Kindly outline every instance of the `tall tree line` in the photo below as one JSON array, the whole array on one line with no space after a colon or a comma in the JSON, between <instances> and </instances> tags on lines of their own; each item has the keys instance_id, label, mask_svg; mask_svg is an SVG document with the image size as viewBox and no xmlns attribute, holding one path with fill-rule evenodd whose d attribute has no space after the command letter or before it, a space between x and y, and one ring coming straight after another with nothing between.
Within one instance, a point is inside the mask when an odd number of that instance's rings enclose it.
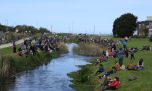
<instances>
[{"instance_id":1,"label":"tall tree line","mask_svg":"<svg viewBox=\"0 0 152 91\"><path fill-rule=\"evenodd\" d=\"M41 27L39 28L35 28L34 26L24 25L18 25L14 27L13 26L9 26L0 24L0 31L5 33L8 32L16 32L17 29L18 31L18 33L32 33L30 34L39 33L49 33L50 31L46 28Z\"/></svg>"}]
</instances>

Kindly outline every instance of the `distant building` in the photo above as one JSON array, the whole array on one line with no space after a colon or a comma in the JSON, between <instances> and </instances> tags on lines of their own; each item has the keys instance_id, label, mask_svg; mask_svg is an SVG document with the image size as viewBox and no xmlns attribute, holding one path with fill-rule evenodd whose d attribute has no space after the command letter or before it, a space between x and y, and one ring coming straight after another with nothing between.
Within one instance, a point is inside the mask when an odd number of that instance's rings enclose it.
<instances>
[{"instance_id":1,"label":"distant building","mask_svg":"<svg viewBox=\"0 0 152 91\"><path fill-rule=\"evenodd\" d=\"M137 22L137 34L138 36L142 36L143 34L148 37L152 35L152 16L148 16L146 21L141 21Z\"/></svg>"}]
</instances>

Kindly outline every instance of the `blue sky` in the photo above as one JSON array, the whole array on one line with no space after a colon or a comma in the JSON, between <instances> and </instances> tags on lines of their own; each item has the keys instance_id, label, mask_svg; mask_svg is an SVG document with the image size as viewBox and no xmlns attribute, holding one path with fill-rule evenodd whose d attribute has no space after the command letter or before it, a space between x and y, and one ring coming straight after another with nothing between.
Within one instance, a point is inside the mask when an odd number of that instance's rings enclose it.
<instances>
[{"instance_id":1,"label":"blue sky","mask_svg":"<svg viewBox=\"0 0 152 91\"><path fill-rule=\"evenodd\" d=\"M32 25L36 27L45 27L49 29L51 29L51 24L54 32L61 32L82 33L89 33L104 34L108 34L112 33L112 29L113 21L118 17L123 14L128 12L132 13L137 16L139 21L142 20L146 20L147 16L152 16L151 8L152 6L152 0L0 0L0 23L3 24L12 25L12 26L25 24L28 25ZM94 30L94 24L95 26L95 33Z\"/></svg>"}]
</instances>

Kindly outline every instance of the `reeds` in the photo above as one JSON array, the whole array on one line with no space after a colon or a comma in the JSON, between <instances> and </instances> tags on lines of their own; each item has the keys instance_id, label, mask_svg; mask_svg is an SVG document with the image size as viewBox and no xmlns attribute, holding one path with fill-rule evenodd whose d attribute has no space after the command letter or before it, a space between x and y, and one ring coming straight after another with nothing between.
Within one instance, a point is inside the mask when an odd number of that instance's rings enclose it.
<instances>
[{"instance_id":1,"label":"reeds","mask_svg":"<svg viewBox=\"0 0 152 91\"><path fill-rule=\"evenodd\" d=\"M55 45L55 46L57 50L57 52L63 53L67 53L68 52L68 48L64 42L57 42Z\"/></svg>"},{"instance_id":2,"label":"reeds","mask_svg":"<svg viewBox=\"0 0 152 91\"><path fill-rule=\"evenodd\" d=\"M3 77L8 77L13 73L13 69L14 61L12 57L8 57L0 55L0 76Z\"/></svg>"},{"instance_id":3,"label":"reeds","mask_svg":"<svg viewBox=\"0 0 152 91\"><path fill-rule=\"evenodd\" d=\"M79 46L74 48L74 50L77 54L85 56L101 56L103 49L102 47L96 44L92 43L80 43Z\"/></svg>"}]
</instances>

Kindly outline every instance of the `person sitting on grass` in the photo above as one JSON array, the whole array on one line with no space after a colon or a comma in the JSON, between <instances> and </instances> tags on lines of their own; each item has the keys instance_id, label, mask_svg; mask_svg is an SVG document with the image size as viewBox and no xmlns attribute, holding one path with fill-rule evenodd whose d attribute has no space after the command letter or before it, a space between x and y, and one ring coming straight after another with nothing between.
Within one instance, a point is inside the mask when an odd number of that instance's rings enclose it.
<instances>
[{"instance_id":1,"label":"person sitting on grass","mask_svg":"<svg viewBox=\"0 0 152 91\"><path fill-rule=\"evenodd\" d=\"M137 70L143 70L144 69L144 65L143 58L142 58L138 61Z\"/></svg>"},{"instance_id":2,"label":"person sitting on grass","mask_svg":"<svg viewBox=\"0 0 152 91\"><path fill-rule=\"evenodd\" d=\"M99 79L108 77L109 76L114 73L116 73L116 71L117 71L115 67L114 66L111 68L112 69L106 72L104 72L106 73L101 76L99 76Z\"/></svg>"},{"instance_id":3,"label":"person sitting on grass","mask_svg":"<svg viewBox=\"0 0 152 91\"><path fill-rule=\"evenodd\" d=\"M109 82L110 83L106 85L108 86L104 86L102 89L102 91L109 90L117 90L119 87L120 86L119 77L115 77L115 79L114 80L110 80Z\"/></svg>"},{"instance_id":4,"label":"person sitting on grass","mask_svg":"<svg viewBox=\"0 0 152 91\"><path fill-rule=\"evenodd\" d=\"M140 51L146 50L149 51L151 50L151 47L148 45L144 45L142 49Z\"/></svg>"},{"instance_id":5,"label":"person sitting on grass","mask_svg":"<svg viewBox=\"0 0 152 91\"><path fill-rule=\"evenodd\" d=\"M127 67L128 70L136 70L137 69L137 65L133 64L134 63L129 63Z\"/></svg>"},{"instance_id":6,"label":"person sitting on grass","mask_svg":"<svg viewBox=\"0 0 152 91\"><path fill-rule=\"evenodd\" d=\"M114 73L116 73L116 72L121 70L120 67L121 66L117 63L111 68L112 69L106 72L104 72L106 73L101 76L98 77L101 78L109 76Z\"/></svg>"},{"instance_id":7,"label":"person sitting on grass","mask_svg":"<svg viewBox=\"0 0 152 91\"><path fill-rule=\"evenodd\" d=\"M146 50L147 46L145 44L142 49L140 51Z\"/></svg>"},{"instance_id":8,"label":"person sitting on grass","mask_svg":"<svg viewBox=\"0 0 152 91\"><path fill-rule=\"evenodd\" d=\"M20 46L18 49L17 55L19 56L23 56L22 50Z\"/></svg>"},{"instance_id":9,"label":"person sitting on grass","mask_svg":"<svg viewBox=\"0 0 152 91\"><path fill-rule=\"evenodd\" d=\"M114 66L116 70L116 71L120 71L121 69L121 65L120 67L119 63L116 62Z\"/></svg>"},{"instance_id":10,"label":"person sitting on grass","mask_svg":"<svg viewBox=\"0 0 152 91\"><path fill-rule=\"evenodd\" d=\"M100 73L104 72L104 68L102 64L100 64L100 66L96 73L96 74L100 74Z\"/></svg>"},{"instance_id":11,"label":"person sitting on grass","mask_svg":"<svg viewBox=\"0 0 152 91\"><path fill-rule=\"evenodd\" d=\"M98 65L100 62L98 57L95 64L96 65Z\"/></svg>"},{"instance_id":12,"label":"person sitting on grass","mask_svg":"<svg viewBox=\"0 0 152 91\"><path fill-rule=\"evenodd\" d=\"M110 47L108 51L108 56L113 56L112 53L112 49Z\"/></svg>"},{"instance_id":13,"label":"person sitting on grass","mask_svg":"<svg viewBox=\"0 0 152 91\"><path fill-rule=\"evenodd\" d=\"M104 78L101 84L102 88L103 90L105 86L108 86L109 82L110 84L111 79L112 78L108 76Z\"/></svg>"},{"instance_id":14,"label":"person sitting on grass","mask_svg":"<svg viewBox=\"0 0 152 91\"><path fill-rule=\"evenodd\" d=\"M106 51L103 50L102 54L104 55L102 56L106 56Z\"/></svg>"},{"instance_id":15,"label":"person sitting on grass","mask_svg":"<svg viewBox=\"0 0 152 91\"><path fill-rule=\"evenodd\" d=\"M143 67L144 63L142 57L138 62L138 64L137 65L130 63L129 64L127 68L129 70L137 70L135 71L143 70L144 69L144 65Z\"/></svg>"},{"instance_id":16,"label":"person sitting on grass","mask_svg":"<svg viewBox=\"0 0 152 91\"><path fill-rule=\"evenodd\" d=\"M100 58L100 62L107 62L108 61L108 57L104 56L103 56Z\"/></svg>"}]
</instances>

